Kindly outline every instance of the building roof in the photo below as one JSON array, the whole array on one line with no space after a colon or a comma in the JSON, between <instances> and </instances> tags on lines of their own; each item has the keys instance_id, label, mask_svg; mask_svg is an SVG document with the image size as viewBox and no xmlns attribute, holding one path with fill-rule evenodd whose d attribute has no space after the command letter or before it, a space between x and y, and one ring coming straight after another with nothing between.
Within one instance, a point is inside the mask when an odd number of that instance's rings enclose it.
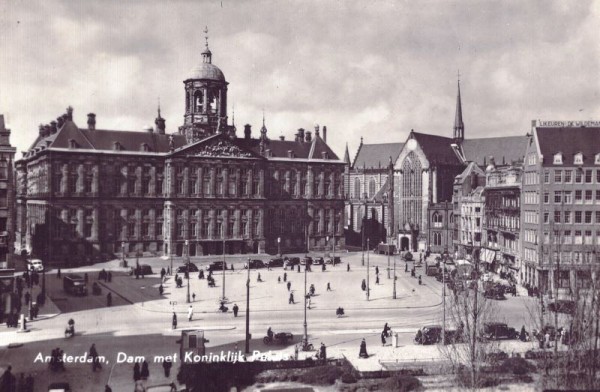
<instances>
[{"instance_id":1,"label":"building roof","mask_svg":"<svg viewBox=\"0 0 600 392\"><path fill-rule=\"evenodd\" d=\"M493 156L496 163L499 164L504 163L508 164L514 161L523 160L528 140L527 136L508 136L506 137L480 138L474 139L465 139L462 144L462 149L467 161L475 162L481 166L485 166L489 161L489 157Z\"/></svg>"},{"instance_id":2,"label":"building roof","mask_svg":"<svg viewBox=\"0 0 600 392\"><path fill-rule=\"evenodd\" d=\"M429 161L433 164L440 164L461 165L461 162L452 148L451 145L455 141L451 138L429 134L415 132L411 130L411 135L415 138Z\"/></svg>"},{"instance_id":3,"label":"building roof","mask_svg":"<svg viewBox=\"0 0 600 392\"><path fill-rule=\"evenodd\" d=\"M595 155L600 153L600 128L596 127L564 127L549 128L537 127L536 131L541 153L544 157L544 165L553 165L553 155L559 152L563 154L563 161L565 165L572 165L574 155L578 153L583 153L583 166L595 165Z\"/></svg>"},{"instance_id":4,"label":"building roof","mask_svg":"<svg viewBox=\"0 0 600 392\"><path fill-rule=\"evenodd\" d=\"M403 147L404 143L383 143L381 144L361 144L358 151L352 167L356 169L360 169L364 167L369 168L384 168L388 167L390 156L395 163Z\"/></svg>"},{"instance_id":5,"label":"building roof","mask_svg":"<svg viewBox=\"0 0 600 392\"><path fill-rule=\"evenodd\" d=\"M222 71L216 66L211 63L199 63L190 70L190 75L187 79L204 79L221 81L225 81L225 77Z\"/></svg>"},{"instance_id":6,"label":"building roof","mask_svg":"<svg viewBox=\"0 0 600 392\"><path fill-rule=\"evenodd\" d=\"M269 158L288 158L288 152L292 153L293 158L302 159L323 159L323 153L325 153L328 160L339 160L338 156L332 150L323 140L320 136L315 136L310 142L287 140L273 140L267 139L265 143L265 150L270 150L270 154ZM239 138L235 140L235 144L248 149L256 153L260 153L260 139L251 139Z\"/></svg>"}]
</instances>

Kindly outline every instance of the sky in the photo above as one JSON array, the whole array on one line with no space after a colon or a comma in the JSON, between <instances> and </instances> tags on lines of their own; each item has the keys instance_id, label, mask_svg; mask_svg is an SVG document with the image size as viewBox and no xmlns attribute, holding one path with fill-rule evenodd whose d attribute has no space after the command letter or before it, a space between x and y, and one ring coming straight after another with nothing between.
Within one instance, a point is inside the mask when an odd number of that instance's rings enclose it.
<instances>
[{"instance_id":1,"label":"sky","mask_svg":"<svg viewBox=\"0 0 600 392\"><path fill-rule=\"evenodd\" d=\"M74 122L86 128L87 112L96 113L97 129L138 130L154 124L159 100L162 115L167 121L167 133L174 132L183 124L184 100L184 81L201 58L205 43L204 30L207 25L213 63L224 72L228 85L228 110L230 121L234 110L239 137L248 122L257 137L264 113L269 137L291 139L298 128L312 129L317 124L328 127L328 142L341 160L347 142L353 158L362 136L365 143L404 142L410 130L452 136L459 70L466 138L526 134L531 128L531 120L600 120L600 1L450 1L349 1L217 0L197 1L129 0L64 1L54 0L14 0L0 2L0 114L4 114L18 158L35 141L39 125L55 120L70 104L74 109Z\"/></svg>"}]
</instances>

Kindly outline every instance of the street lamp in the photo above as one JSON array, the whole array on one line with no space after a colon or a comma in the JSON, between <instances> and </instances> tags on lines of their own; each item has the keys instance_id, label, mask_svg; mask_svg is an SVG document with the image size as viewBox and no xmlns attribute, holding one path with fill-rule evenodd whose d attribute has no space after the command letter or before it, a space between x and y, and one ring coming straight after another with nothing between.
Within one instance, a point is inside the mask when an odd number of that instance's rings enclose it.
<instances>
[{"instance_id":1,"label":"street lamp","mask_svg":"<svg viewBox=\"0 0 600 392\"><path fill-rule=\"evenodd\" d=\"M446 268L446 262L448 255L447 247L444 251L442 258L442 282L443 288L442 286L443 306L443 315L442 338L442 344L444 344L445 340L446 318L446 308L445 304L446 290L445 280Z\"/></svg>"},{"instance_id":2,"label":"street lamp","mask_svg":"<svg viewBox=\"0 0 600 392\"><path fill-rule=\"evenodd\" d=\"M306 350L308 346L307 320L307 270L308 262L304 270L305 274L304 279L304 325L303 323L304 329L304 334L302 343L303 345L303 350Z\"/></svg>"},{"instance_id":3,"label":"street lamp","mask_svg":"<svg viewBox=\"0 0 600 392\"><path fill-rule=\"evenodd\" d=\"M393 277L394 275L393 288L393 299L396 299L396 282L397 278L396 273L396 257L397 255L395 253L394 258L394 272Z\"/></svg>"},{"instance_id":4,"label":"street lamp","mask_svg":"<svg viewBox=\"0 0 600 392\"><path fill-rule=\"evenodd\" d=\"M226 270L225 265L225 247L226 249L225 237L223 240L223 267L222 274L223 272L222 283L222 296L221 300L226 303L227 299L225 295L225 276Z\"/></svg>"},{"instance_id":5,"label":"street lamp","mask_svg":"<svg viewBox=\"0 0 600 392\"><path fill-rule=\"evenodd\" d=\"M369 278L369 244L370 240L371 239L367 238L367 277L366 292L366 296L368 302L369 300L370 295Z\"/></svg>"},{"instance_id":6,"label":"street lamp","mask_svg":"<svg viewBox=\"0 0 600 392\"><path fill-rule=\"evenodd\" d=\"M249 344L250 337L249 330L249 319L250 311L249 307L250 301L249 303L250 289L250 258L248 258L247 281L246 285L247 289L247 294L246 315L246 330L245 349L245 353L248 354L250 353Z\"/></svg>"},{"instance_id":7,"label":"street lamp","mask_svg":"<svg viewBox=\"0 0 600 392\"><path fill-rule=\"evenodd\" d=\"M326 238L326 244L324 252L324 258L323 262L325 262L325 254L326 256L329 240L329 235L327 235Z\"/></svg>"},{"instance_id":8,"label":"street lamp","mask_svg":"<svg viewBox=\"0 0 600 392\"><path fill-rule=\"evenodd\" d=\"M388 241L387 251L388 261L387 271L388 279L390 279L390 260L391 242L391 237Z\"/></svg>"},{"instance_id":9,"label":"street lamp","mask_svg":"<svg viewBox=\"0 0 600 392\"><path fill-rule=\"evenodd\" d=\"M362 266L366 265L365 264L364 255L364 246L365 238L364 240L365 230L365 219L363 215L361 228L362 234L361 246L362 254L361 258Z\"/></svg>"},{"instance_id":10,"label":"street lamp","mask_svg":"<svg viewBox=\"0 0 600 392\"><path fill-rule=\"evenodd\" d=\"M185 239L185 246L186 258L187 264L186 262L187 269L186 267L187 273L187 295L186 302L188 303L192 302L190 300L190 290L189 271L189 266L190 262L189 255L189 241Z\"/></svg>"},{"instance_id":11,"label":"street lamp","mask_svg":"<svg viewBox=\"0 0 600 392\"><path fill-rule=\"evenodd\" d=\"M125 268L125 242L123 241L121 242L122 250L122 264Z\"/></svg>"}]
</instances>

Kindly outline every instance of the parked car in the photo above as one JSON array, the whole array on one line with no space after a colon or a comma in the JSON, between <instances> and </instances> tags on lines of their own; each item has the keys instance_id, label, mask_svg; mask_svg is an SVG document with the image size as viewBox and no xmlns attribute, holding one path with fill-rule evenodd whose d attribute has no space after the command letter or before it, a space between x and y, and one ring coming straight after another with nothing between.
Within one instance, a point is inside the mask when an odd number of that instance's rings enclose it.
<instances>
[{"instance_id":1,"label":"parked car","mask_svg":"<svg viewBox=\"0 0 600 392\"><path fill-rule=\"evenodd\" d=\"M316 265L320 265L324 264L324 258L322 257L315 257L313 260L313 264Z\"/></svg>"},{"instance_id":2,"label":"parked car","mask_svg":"<svg viewBox=\"0 0 600 392\"><path fill-rule=\"evenodd\" d=\"M485 289L484 293L484 297L487 298L497 300L502 300L506 299L505 295L504 294L504 288L501 286L495 285Z\"/></svg>"},{"instance_id":3,"label":"parked car","mask_svg":"<svg viewBox=\"0 0 600 392\"><path fill-rule=\"evenodd\" d=\"M249 264L247 262L244 266L245 269L249 268L247 267L249 266L251 270L252 269L256 269L265 268L266 266L264 262L261 260L255 259L249 261Z\"/></svg>"},{"instance_id":4,"label":"parked car","mask_svg":"<svg viewBox=\"0 0 600 392\"><path fill-rule=\"evenodd\" d=\"M313 264L313 260L312 257L308 256L305 256L300 262L301 265L309 265Z\"/></svg>"},{"instance_id":5,"label":"parked car","mask_svg":"<svg viewBox=\"0 0 600 392\"><path fill-rule=\"evenodd\" d=\"M268 264L269 268L279 267L283 267L284 265L284 260L281 258L274 258L270 260L269 260Z\"/></svg>"},{"instance_id":6,"label":"parked car","mask_svg":"<svg viewBox=\"0 0 600 392\"><path fill-rule=\"evenodd\" d=\"M147 264L141 264L140 267L140 273L144 275L149 275L153 274L153 272L151 266Z\"/></svg>"},{"instance_id":7,"label":"parked car","mask_svg":"<svg viewBox=\"0 0 600 392\"><path fill-rule=\"evenodd\" d=\"M28 261L28 270L32 271L41 272L45 269L44 268L42 260L38 259L33 259Z\"/></svg>"},{"instance_id":8,"label":"parked car","mask_svg":"<svg viewBox=\"0 0 600 392\"><path fill-rule=\"evenodd\" d=\"M404 256L402 256L405 261L413 261L413 256L411 252L407 252L402 255Z\"/></svg>"},{"instance_id":9,"label":"parked car","mask_svg":"<svg viewBox=\"0 0 600 392\"><path fill-rule=\"evenodd\" d=\"M484 338L489 340L510 339L516 339L518 335L517 331L513 328L507 326L507 324L498 322L489 322L484 324L484 328L482 334Z\"/></svg>"},{"instance_id":10,"label":"parked car","mask_svg":"<svg viewBox=\"0 0 600 392\"><path fill-rule=\"evenodd\" d=\"M425 271L427 276L437 276L439 273L441 269L435 264L426 264L426 268Z\"/></svg>"},{"instance_id":11,"label":"parked car","mask_svg":"<svg viewBox=\"0 0 600 392\"><path fill-rule=\"evenodd\" d=\"M575 301L569 300L556 300L556 301L549 304L548 306L548 310L552 312L555 312L569 314L574 314L576 309L576 305Z\"/></svg>"},{"instance_id":12,"label":"parked car","mask_svg":"<svg viewBox=\"0 0 600 392\"><path fill-rule=\"evenodd\" d=\"M185 265L180 265L177 269L177 273L186 273L184 272L188 271L188 264L183 264ZM199 270L197 266L193 263L190 262L189 265L189 272L198 272Z\"/></svg>"},{"instance_id":13,"label":"parked car","mask_svg":"<svg viewBox=\"0 0 600 392\"><path fill-rule=\"evenodd\" d=\"M414 339L415 343L425 345L431 344L435 344L441 341L442 331L442 327L439 325L429 325L423 327L417 331L417 333Z\"/></svg>"},{"instance_id":14,"label":"parked car","mask_svg":"<svg viewBox=\"0 0 600 392\"><path fill-rule=\"evenodd\" d=\"M220 261L213 261L215 262L211 262L206 268L207 271L222 271L223 269L227 269L227 265L226 262Z\"/></svg>"},{"instance_id":15,"label":"parked car","mask_svg":"<svg viewBox=\"0 0 600 392\"><path fill-rule=\"evenodd\" d=\"M333 257L329 257L325 259L325 263L328 264L332 264L334 265L339 264L341 263L341 259L339 256L335 256Z\"/></svg>"},{"instance_id":16,"label":"parked car","mask_svg":"<svg viewBox=\"0 0 600 392\"><path fill-rule=\"evenodd\" d=\"M293 267L299 264L300 264L300 258L298 257L290 257L286 259L285 260L285 264L284 262L285 267Z\"/></svg>"},{"instance_id":17,"label":"parked car","mask_svg":"<svg viewBox=\"0 0 600 392\"><path fill-rule=\"evenodd\" d=\"M72 390L70 387L69 383L65 382L53 382L55 383L51 383L48 387L48 392L71 392Z\"/></svg>"}]
</instances>

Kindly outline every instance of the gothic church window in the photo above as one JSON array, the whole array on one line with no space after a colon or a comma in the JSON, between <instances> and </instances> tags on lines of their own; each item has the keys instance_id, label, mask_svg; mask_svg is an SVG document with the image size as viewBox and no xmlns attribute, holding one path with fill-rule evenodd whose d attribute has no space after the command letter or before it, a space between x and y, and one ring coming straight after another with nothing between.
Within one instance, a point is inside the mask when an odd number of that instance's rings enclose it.
<instances>
[{"instance_id":1,"label":"gothic church window","mask_svg":"<svg viewBox=\"0 0 600 392\"><path fill-rule=\"evenodd\" d=\"M369 185L368 189L369 195L368 193L369 198L370 198L374 197L376 190L376 184L375 179L371 178L369 181Z\"/></svg>"}]
</instances>

